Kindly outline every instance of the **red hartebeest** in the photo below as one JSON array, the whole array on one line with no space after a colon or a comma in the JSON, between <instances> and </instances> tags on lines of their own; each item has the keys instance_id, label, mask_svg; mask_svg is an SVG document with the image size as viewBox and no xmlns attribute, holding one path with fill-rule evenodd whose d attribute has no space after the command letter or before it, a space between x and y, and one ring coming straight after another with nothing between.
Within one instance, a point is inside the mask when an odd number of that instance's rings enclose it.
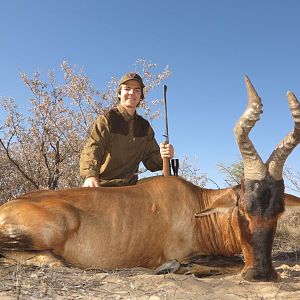
<instances>
[{"instance_id":1,"label":"red hartebeest","mask_svg":"<svg viewBox=\"0 0 300 300\"><path fill-rule=\"evenodd\" d=\"M240 186L219 190L211 190L198 187L180 178L172 177L158 177L135 186L114 188L82 188L52 191L37 191L26 194L0 207L0 252L8 254L16 253L20 256L46 253L71 265L83 268L111 269L140 266L152 268L174 259L179 261L194 254L220 254L229 256L242 252L245 260L245 266L241 274L248 280L262 280L267 281L276 280L277 276L271 261L271 251L278 218L284 212L284 202L289 205L300 205L299 198L284 194L284 184L282 178L283 165L288 156L300 141L300 105L293 93L288 93L288 99L295 125L293 130L276 148L267 162L263 163L248 136L262 112L262 103L247 77L248 106L235 127L235 135L244 163L244 178Z\"/></svg>"}]
</instances>

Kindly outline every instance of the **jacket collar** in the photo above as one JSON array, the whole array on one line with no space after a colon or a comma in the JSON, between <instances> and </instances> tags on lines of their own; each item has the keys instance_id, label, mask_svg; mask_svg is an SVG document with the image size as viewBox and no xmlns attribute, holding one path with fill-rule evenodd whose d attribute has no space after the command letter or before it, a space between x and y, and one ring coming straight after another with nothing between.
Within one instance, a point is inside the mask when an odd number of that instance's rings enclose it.
<instances>
[{"instance_id":1,"label":"jacket collar","mask_svg":"<svg viewBox=\"0 0 300 300\"><path fill-rule=\"evenodd\" d=\"M117 107L118 110L121 114L125 120L125 121L129 122L128 121L135 119L135 118L137 114L135 111L135 114L133 116L128 113L124 107L120 104L118 104Z\"/></svg>"}]
</instances>

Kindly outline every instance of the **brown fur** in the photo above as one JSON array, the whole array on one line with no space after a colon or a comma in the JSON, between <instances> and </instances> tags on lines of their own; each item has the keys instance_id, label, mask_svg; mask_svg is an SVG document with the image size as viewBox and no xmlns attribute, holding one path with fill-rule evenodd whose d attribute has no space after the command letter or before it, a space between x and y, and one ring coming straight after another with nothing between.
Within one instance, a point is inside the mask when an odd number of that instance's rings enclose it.
<instances>
[{"instance_id":1,"label":"brown fur","mask_svg":"<svg viewBox=\"0 0 300 300\"><path fill-rule=\"evenodd\" d=\"M217 190L203 189L177 177L158 177L135 186L114 188L82 188L52 191L37 191L26 194L0 207L0 252L11 250L39 251L52 253L55 258L59 257L68 264L82 268L118 269L129 267L143 267L154 268L170 260L182 261L186 258L197 254L230 256L240 253L243 249L245 260L245 271L251 269L257 265L255 254L257 250L246 239L251 237L253 224L263 228L276 227L272 219L264 220L256 217L247 226L246 215L239 208L240 187ZM207 210L209 206L211 210L210 214L195 218L195 213ZM220 208L228 211L224 214L213 213Z\"/></svg>"},{"instance_id":2,"label":"brown fur","mask_svg":"<svg viewBox=\"0 0 300 300\"><path fill-rule=\"evenodd\" d=\"M201 218L194 218L194 213L200 211L227 190L207 190L199 188L181 179L173 177L169 178L160 177L133 187L109 188L83 188L53 191L34 191L4 205L0 209L0 250L4 245L4 240L11 239L14 243L14 248L30 250L49 250L59 256L72 265L83 268L94 267L109 269L140 266L149 267L156 267L168 260L173 259L180 260L194 253L231 255L240 251L239 239L237 234L232 227L236 220L232 214L219 216L214 215ZM30 237L30 247L26 247L22 244L15 243L15 239L11 232L12 225L19 236Z\"/></svg>"}]
</instances>

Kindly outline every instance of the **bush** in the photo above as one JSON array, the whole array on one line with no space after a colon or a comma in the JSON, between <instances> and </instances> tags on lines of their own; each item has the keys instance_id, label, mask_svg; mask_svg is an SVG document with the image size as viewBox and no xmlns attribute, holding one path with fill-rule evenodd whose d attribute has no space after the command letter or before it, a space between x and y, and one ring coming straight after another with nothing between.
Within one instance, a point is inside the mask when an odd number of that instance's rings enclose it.
<instances>
[{"instance_id":1,"label":"bush","mask_svg":"<svg viewBox=\"0 0 300 300\"><path fill-rule=\"evenodd\" d=\"M273 251L275 255L279 253L288 257L290 255L296 256L299 250L300 240L300 210L294 210L286 209L286 211L283 215L279 220L275 237Z\"/></svg>"}]
</instances>

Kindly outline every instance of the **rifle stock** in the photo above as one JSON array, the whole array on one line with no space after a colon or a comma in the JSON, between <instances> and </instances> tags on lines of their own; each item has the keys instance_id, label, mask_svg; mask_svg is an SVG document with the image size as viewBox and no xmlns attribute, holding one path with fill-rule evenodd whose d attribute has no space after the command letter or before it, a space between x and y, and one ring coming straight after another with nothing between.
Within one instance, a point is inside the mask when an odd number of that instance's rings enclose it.
<instances>
[{"instance_id":1,"label":"rifle stock","mask_svg":"<svg viewBox=\"0 0 300 300\"><path fill-rule=\"evenodd\" d=\"M171 176L170 167L170 159L168 158L163 158L163 176Z\"/></svg>"}]
</instances>

